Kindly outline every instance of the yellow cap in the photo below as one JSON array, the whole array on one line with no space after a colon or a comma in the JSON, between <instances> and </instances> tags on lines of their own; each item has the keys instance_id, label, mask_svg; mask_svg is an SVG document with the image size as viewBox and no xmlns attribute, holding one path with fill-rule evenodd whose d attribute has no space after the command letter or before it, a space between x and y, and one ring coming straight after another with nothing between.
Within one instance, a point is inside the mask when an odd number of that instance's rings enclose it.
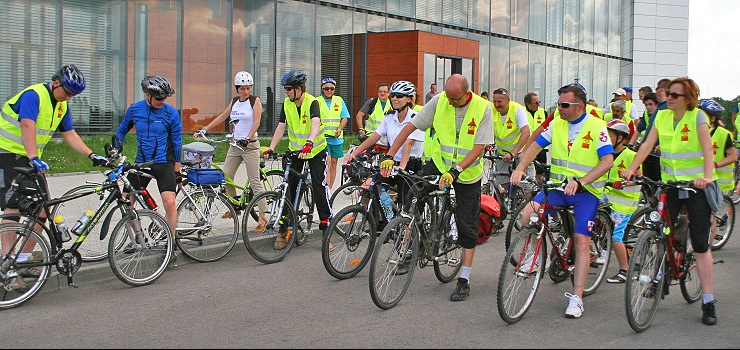
<instances>
[{"instance_id":1,"label":"yellow cap","mask_svg":"<svg viewBox=\"0 0 740 350\"><path fill-rule=\"evenodd\" d=\"M95 213L91 210L86 210L86 214L87 214L92 217L94 214Z\"/></svg>"},{"instance_id":2,"label":"yellow cap","mask_svg":"<svg viewBox=\"0 0 740 350\"><path fill-rule=\"evenodd\" d=\"M54 223L57 224L64 222L65 218L63 216L59 215L54 218Z\"/></svg>"}]
</instances>

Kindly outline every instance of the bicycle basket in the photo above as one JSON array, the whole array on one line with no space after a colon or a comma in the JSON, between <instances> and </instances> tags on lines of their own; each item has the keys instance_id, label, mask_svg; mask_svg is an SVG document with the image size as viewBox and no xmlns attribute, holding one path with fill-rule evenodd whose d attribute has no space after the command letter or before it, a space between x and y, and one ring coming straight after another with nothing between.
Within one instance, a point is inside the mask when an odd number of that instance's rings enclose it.
<instances>
[{"instance_id":1,"label":"bicycle basket","mask_svg":"<svg viewBox=\"0 0 740 350\"><path fill-rule=\"evenodd\" d=\"M225 182L225 178L224 174L221 170L217 169L192 169L187 172L187 177L190 182L197 185L219 185Z\"/></svg>"},{"instance_id":2,"label":"bicycle basket","mask_svg":"<svg viewBox=\"0 0 740 350\"><path fill-rule=\"evenodd\" d=\"M202 142L194 142L183 145L183 160L186 161L200 160L200 164L194 166L193 168L198 169L210 169L212 166L212 162L215 151L215 147L209 144Z\"/></svg>"}]
</instances>

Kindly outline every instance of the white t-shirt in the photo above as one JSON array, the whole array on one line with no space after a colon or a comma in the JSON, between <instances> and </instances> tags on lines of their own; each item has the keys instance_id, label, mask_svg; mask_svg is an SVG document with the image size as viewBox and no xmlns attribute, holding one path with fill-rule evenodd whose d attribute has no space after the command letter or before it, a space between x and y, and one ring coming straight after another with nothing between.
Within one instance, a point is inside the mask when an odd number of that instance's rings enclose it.
<instances>
[{"instance_id":1,"label":"white t-shirt","mask_svg":"<svg viewBox=\"0 0 740 350\"><path fill-rule=\"evenodd\" d=\"M230 117L231 119L240 121L235 125L234 134L234 138L237 140L246 140L254 124L254 112L249 99L240 102L238 99L232 105ZM255 133L254 137L256 138L257 134Z\"/></svg>"},{"instance_id":2,"label":"white t-shirt","mask_svg":"<svg viewBox=\"0 0 740 350\"><path fill-rule=\"evenodd\" d=\"M408 124L411 123L412 118L416 116L417 112L409 108L406 116L402 122L399 122L398 117L398 112L394 111L385 115L379 126L374 132L380 135L380 136L388 138L389 144L393 144L403 128ZM410 157L415 158L421 158L424 150L424 142L425 134L423 131L416 129L408 138L415 140L412 146ZM405 145L403 145L394 156L394 160L399 162L401 161Z\"/></svg>"}]
</instances>

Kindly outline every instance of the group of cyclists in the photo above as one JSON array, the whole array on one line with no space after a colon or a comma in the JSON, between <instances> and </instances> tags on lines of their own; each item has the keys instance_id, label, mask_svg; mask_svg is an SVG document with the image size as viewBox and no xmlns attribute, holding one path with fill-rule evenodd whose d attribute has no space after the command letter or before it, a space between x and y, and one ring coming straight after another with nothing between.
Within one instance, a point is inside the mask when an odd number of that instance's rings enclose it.
<instances>
[{"instance_id":1,"label":"group of cyclists","mask_svg":"<svg viewBox=\"0 0 740 350\"><path fill-rule=\"evenodd\" d=\"M703 291L703 324L716 325L712 254L709 245L710 219L718 192L734 191L733 175L737 157L732 132L722 126L718 116L725 110L713 100L699 100L699 87L687 77L659 80L654 94L649 87L640 89L640 97L647 110L639 116L632 101L632 88L618 88L613 94L614 100L601 110L588 100L586 88L577 82L561 87L555 111L548 116L536 93L528 93L519 105L504 87L492 91L491 102L473 92L467 79L457 73L449 77L442 92L436 94L436 84L425 97L426 103L418 106L416 85L406 81L378 85L377 98L369 99L354 117L363 143L345 156L343 132L351 117L343 99L335 93L338 82L327 76L321 82L321 96L315 97L307 92L305 71L290 71L280 80L286 95L278 123L268 147L262 152L257 136L263 106L257 96L252 95L253 77L243 70L234 76L235 97L218 117L195 134L202 137L229 118L240 121L234 125L233 135L238 146L230 146L223 170L232 179L243 162L254 191L262 192L259 167L260 157L272 157L287 128L289 149L299 155L290 165L299 172L307 162L321 229L328 227L333 213L329 202L331 185L335 182L338 160L343 157L348 164L368 148L380 147L385 153L380 163L380 173L396 186L400 205L406 205L409 190L402 181L393 182L392 170L401 169L423 175L438 175L440 189L452 187L458 199L454 213L458 244L463 248L461 271L450 300L459 302L469 297L472 264L476 249L484 163L481 157L490 144L501 157L495 167L505 169L515 164L510 177L498 181L519 186L524 177L535 178L534 159L546 164L550 153L550 181L563 184L564 191L549 193L549 204L573 207L576 257L573 291L565 294L569 301L564 316L577 319L584 313L583 292L589 261L590 234L600 201L611 202L614 250L620 270L608 283L625 283L629 255L623 242L626 226L641 200L639 187L606 188L607 181L629 180L638 173L662 181L692 181L697 192L668 191L668 207L677 216L680 207L688 209L691 242ZM86 89L85 77L75 65L65 65L48 82L31 85L3 104L0 130L0 205L5 213L18 212L13 180L18 173L12 168L32 166L40 175L51 170L41 157L44 148L58 129L69 147L91 159L94 166L104 166L108 160L91 151L74 130L66 102ZM166 77L148 76L140 83L146 99L130 105L115 135L122 140L135 127L138 144L136 163L154 162L149 171L157 183L170 227L177 227L176 190L180 180L183 125L177 110L165 102L175 92ZM519 220L525 225L544 199L540 192L526 205ZM260 204L257 233L265 231L265 202ZM286 249L286 232L280 232L274 242L274 250ZM132 185L145 188L151 179L132 175ZM28 252L21 252L17 260L35 258ZM7 254L5 241L13 238L3 235L3 255ZM290 194L296 191L297 179L292 179ZM225 188L234 196L234 188Z\"/></svg>"}]
</instances>

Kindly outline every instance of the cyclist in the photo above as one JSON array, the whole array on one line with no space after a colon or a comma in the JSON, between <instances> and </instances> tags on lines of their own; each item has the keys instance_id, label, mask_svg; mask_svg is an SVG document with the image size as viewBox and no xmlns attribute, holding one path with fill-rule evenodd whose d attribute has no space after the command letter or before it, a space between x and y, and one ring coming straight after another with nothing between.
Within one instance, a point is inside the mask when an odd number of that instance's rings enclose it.
<instances>
[{"instance_id":1,"label":"cyclist","mask_svg":"<svg viewBox=\"0 0 740 350\"><path fill-rule=\"evenodd\" d=\"M166 218L174 238L178 220L178 215L176 207L176 191L178 184L178 176L180 172L182 148L182 123L178 111L172 106L165 103L167 98L175 92L167 79L161 76L147 76L141 82L141 86L146 98L129 106L116 132L116 136L123 142L128 132L135 128L138 145L136 163L154 162L149 171L156 181L166 213ZM130 175L129 180L134 188L146 188L151 180L150 178L136 175ZM171 263L176 259L176 255L173 250Z\"/></svg>"},{"instance_id":2,"label":"cyclist","mask_svg":"<svg viewBox=\"0 0 740 350\"><path fill-rule=\"evenodd\" d=\"M718 103L711 99L706 99L699 102L698 107L709 116L710 133L712 141L714 167L717 178L717 183L721 191L728 194L735 188L734 179L734 173L735 163L738 158L737 150L734 145L734 138L731 131L721 125L721 114L725 109Z\"/></svg>"},{"instance_id":3,"label":"cyclist","mask_svg":"<svg viewBox=\"0 0 740 350\"><path fill-rule=\"evenodd\" d=\"M417 129L424 130L434 127L437 141L433 142L434 148L431 161L424 165L419 175L442 175L439 186L443 188L452 185L458 199L455 214L459 243L463 248L461 273L456 287L450 297L451 301L461 301L467 299L470 289L469 283L470 273L476 246L481 193L481 180L483 176L483 164L481 159L485 146L493 143L492 105L469 90L469 84L466 78L459 74L453 74L447 81L444 92L432 98L424 107L399 134L387 154L386 158L381 164L381 175L388 177L395 162L393 159L408 137Z\"/></svg>"},{"instance_id":4,"label":"cyclist","mask_svg":"<svg viewBox=\"0 0 740 350\"><path fill-rule=\"evenodd\" d=\"M606 198L611 205L611 218L614 223L612 239L612 246L619 265L619 272L614 276L607 279L607 283L625 283L628 266L628 258L627 251L623 242L626 227L630 219L637 209L641 193L639 186L625 186L621 188L614 187L605 189ZM612 119L606 124L615 154L614 166L608 171L608 181L613 182L621 181L619 173L631 165L636 153L630 149L626 148L631 130L623 119ZM596 261L603 264L608 256L608 252L604 252ZM618 100L612 107L613 112L617 111ZM641 173L638 167L638 175Z\"/></svg>"},{"instance_id":5,"label":"cyclist","mask_svg":"<svg viewBox=\"0 0 740 350\"><path fill-rule=\"evenodd\" d=\"M319 228L323 231L328 225L332 214L329 204L329 191L326 184L326 141L321 130L321 114L319 104L316 98L306 92L306 75L303 70L287 72L280 82L286 93L279 123L274 133L269 149L263 152L263 156L268 157L274 155L274 150L288 126L289 146L290 151L301 151L300 155L293 161L291 166L296 172L300 173L306 161L309 165L315 201L320 220ZM280 226L281 233L277 235L274 248L279 250L285 248L286 227ZM298 178L291 176L289 183L289 199L297 192Z\"/></svg>"},{"instance_id":6,"label":"cyclist","mask_svg":"<svg viewBox=\"0 0 740 350\"><path fill-rule=\"evenodd\" d=\"M36 169L38 174L44 174L50 170L50 166L41 159L45 147L51 139L54 132L58 130L69 147L92 160L94 166L105 166L107 159L94 153L82 140L74 129L67 102L73 97L83 92L86 87L86 81L81 71L74 65L65 65L54 74L49 83L40 83L29 86L4 103L1 111L0 126L0 208L4 214L18 214L19 196L13 181L18 174L13 168L30 166ZM14 234L2 233L2 255L7 254L16 239ZM32 252L36 242L32 241L17 258L18 263L32 259ZM48 197L48 189L44 178L40 183ZM40 218L45 218L43 211Z\"/></svg>"},{"instance_id":7,"label":"cyclist","mask_svg":"<svg viewBox=\"0 0 740 350\"><path fill-rule=\"evenodd\" d=\"M547 119L547 113L545 108L540 107L541 102L536 92L530 92L525 95L524 100L530 127L530 132L535 130ZM547 150L544 149L537 155L536 160L542 164L547 164ZM538 173L537 175L545 175L540 173L539 169L536 169Z\"/></svg>"},{"instance_id":8,"label":"cyclist","mask_svg":"<svg viewBox=\"0 0 740 350\"><path fill-rule=\"evenodd\" d=\"M492 92L492 103L494 107L492 114L494 129L494 135L498 154L503 156L503 160L496 160L496 169L506 169L514 160L514 158L519 156L519 152L524 149L526 142L531 134L528 116L525 108L519 104L510 100L508 90L502 88L498 88ZM508 178L503 177L498 180L500 184L508 184ZM533 167L527 168L529 176L534 176L534 171Z\"/></svg>"},{"instance_id":9,"label":"cyclist","mask_svg":"<svg viewBox=\"0 0 740 350\"><path fill-rule=\"evenodd\" d=\"M668 191L668 207L674 223L681 207L686 208L688 213L690 236L702 288L704 292L702 307L703 315L702 320L705 325L716 325L715 301L713 294L713 260L709 244L709 234L711 210L704 190L717 178L714 171L711 137L706 114L697 107L698 103L699 89L694 81L685 76L671 81L666 92L668 109L659 111L652 122L653 127L649 131L630 168L622 173L622 177L629 180L651 151L656 142L660 140L660 152L661 176L663 181L692 181L697 190L696 193L674 190Z\"/></svg>"},{"instance_id":10,"label":"cyclist","mask_svg":"<svg viewBox=\"0 0 740 350\"><path fill-rule=\"evenodd\" d=\"M380 83L377 88L377 93L378 97L369 99L355 116L360 135L361 141L370 134L374 132L384 117L385 113L391 110L391 104L389 100L389 94L390 88L387 83ZM387 140L381 140L378 145L387 146ZM363 127L364 116L368 116L366 127Z\"/></svg>"},{"instance_id":11,"label":"cyclist","mask_svg":"<svg viewBox=\"0 0 740 350\"><path fill-rule=\"evenodd\" d=\"M239 71L234 78L234 85L238 96L234 97L224 111L206 126L199 130L193 137L197 138L205 135L211 129L224 122L227 118L238 121L234 126L233 136L239 147L231 145L227 153L223 169L225 174L233 179L240 165L245 164L250 183L255 195L264 191L260 176L260 144L257 138L257 131L261 123L262 105L259 97L251 94L254 83L252 75L245 71ZM258 225L255 230L258 234L264 232L267 222L265 214L267 209L265 201L263 200L258 203L260 214ZM236 189L232 186L224 186L231 197L236 197ZM231 212L227 211L222 217L231 218ZM238 216L241 211L237 211Z\"/></svg>"},{"instance_id":12,"label":"cyclist","mask_svg":"<svg viewBox=\"0 0 740 350\"><path fill-rule=\"evenodd\" d=\"M611 108L614 102L621 101L625 104L625 116L638 122L639 122L639 116L637 113L636 106L633 105L632 100L632 89L628 87L624 87L618 89L612 93L615 101L605 106L604 113L611 113Z\"/></svg>"},{"instance_id":13,"label":"cyclist","mask_svg":"<svg viewBox=\"0 0 740 350\"><path fill-rule=\"evenodd\" d=\"M603 115L603 120L607 121L607 122L613 119L619 119L623 121L627 124L630 131L627 141L627 143L632 143L633 136L636 140L637 135L635 132L635 122L625 114L626 108L624 101L618 100L611 104L611 111Z\"/></svg>"},{"instance_id":14,"label":"cyclist","mask_svg":"<svg viewBox=\"0 0 740 350\"><path fill-rule=\"evenodd\" d=\"M582 316L583 310L582 296L587 278L586 274L590 263L590 232L595 218L607 173L613 166L613 150L604 121L585 112L587 100L585 91L577 86L570 85L561 88L558 102L559 118L553 119L551 123L527 150L516 170L511 175L511 184L518 185L524 175L524 171L544 146L552 145L552 153L551 180L555 182L568 182L563 192L553 191L548 194L548 204L559 206L573 206L575 219L575 240L576 258L573 293L564 294L570 300L564 316L571 318L578 318ZM532 212L538 211L545 194L541 192L534 199L530 205L526 205L522 211L522 221L527 220Z\"/></svg>"},{"instance_id":15,"label":"cyclist","mask_svg":"<svg viewBox=\"0 0 740 350\"><path fill-rule=\"evenodd\" d=\"M327 162L328 171L327 178L327 183L330 190L334 184L338 160L344 156L343 143L344 145L343 131L350 117L346 104L342 97L335 95L336 83L334 79L328 77L323 79L321 83L322 93L322 98L318 99L324 127L324 132L327 142L327 151L328 149Z\"/></svg>"}]
</instances>

